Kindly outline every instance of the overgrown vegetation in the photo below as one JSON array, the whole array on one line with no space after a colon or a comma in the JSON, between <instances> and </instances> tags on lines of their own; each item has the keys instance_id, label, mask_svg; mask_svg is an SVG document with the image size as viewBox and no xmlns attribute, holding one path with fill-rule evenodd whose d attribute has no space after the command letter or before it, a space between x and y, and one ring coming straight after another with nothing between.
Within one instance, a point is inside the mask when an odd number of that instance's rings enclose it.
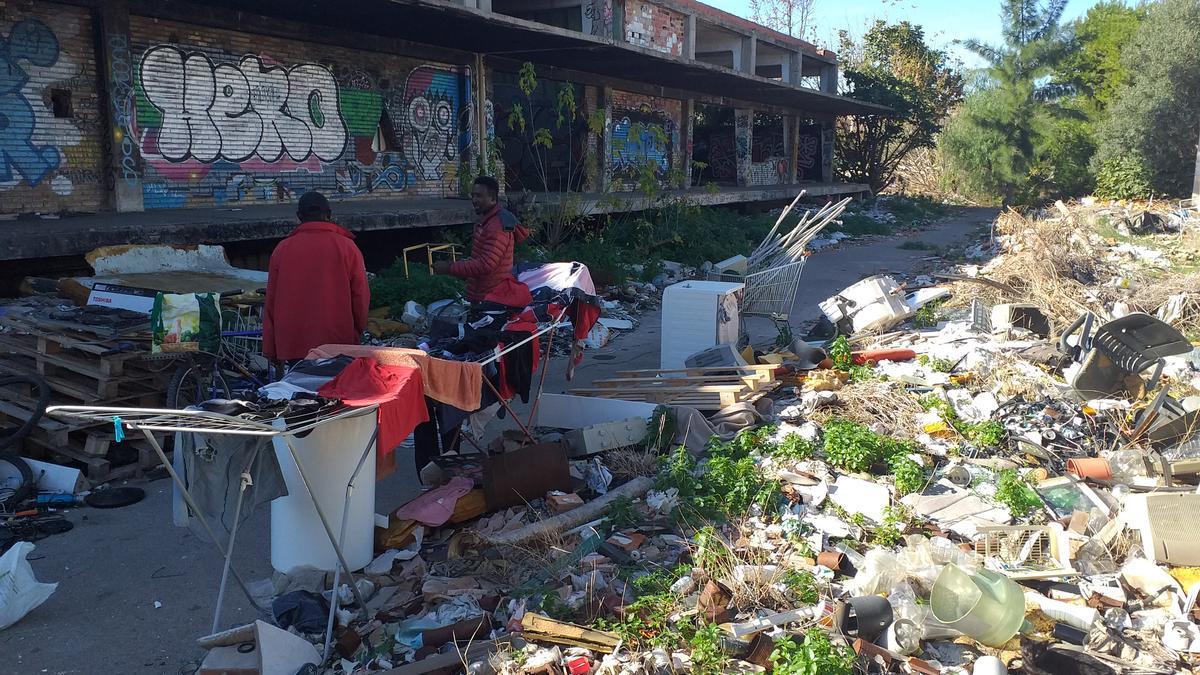
<instances>
[{"instance_id":1,"label":"overgrown vegetation","mask_svg":"<svg viewBox=\"0 0 1200 675\"><path fill-rule=\"evenodd\" d=\"M890 461L896 455L902 455L915 451L912 442L888 438L875 433L862 424L842 419L835 418L826 423L824 430L823 452L831 466L851 472L864 472L869 470L873 465Z\"/></svg>"},{"instance_id":2,"label":"overgrown vegetation","mask_svg":"<svg viewBox=\"0 0 1200 675\"><path fill-rule=\"evenodd\" d=\"M1124 194L1141 193L1141 178L1147 178L1154 192L1177 196L1190 195L1196 158L1197 129L1200 125L1200 58L1200 4L1193 0L1163 0L1145 5L1145 17L1119 52L1116 90L1097 130L1097 168L1130 167L1137 180L1121 184L1135 189L1124 190ZM1109 163L1119 159L1124 163L1115 165Z\"/></svg>"},{"instance_id":3,"label":"overgrown vegetation","mask_svg":"<svg viewBox=\"0 0 1200 675\"><path fill-rule=\"evenodd\" d=\"M369 282L372 307L391 307L394 314L398 315L404 303L411 300L423 305L442 299L454 298L465 292L465 283L460 279L446 275L431 275L423 263L409 263L409 276L405 276L403 260L397 260L392 266L377 273Z\"/></svg>"},{"instance_id":4,"label":"overgrown vegetation","mask_svg":"<svg viewBox=\"0 0 1200 675\"><path fill-rule=\"evenodd\" d=\"M895 182L896 172L906 157L915 150L931 146L950 110L962 98L963 84L961 73L953 67L946 53L928 46L922 27L905 21L895 24L877 21L858 42L846 30L840 33L839 57L844 63L845 93L859 100L889 107L892 114L840 117L837 124L836 166L840 178L847 182L868 183L875 194L884 191Z\"/></svg>"}]
</instances>

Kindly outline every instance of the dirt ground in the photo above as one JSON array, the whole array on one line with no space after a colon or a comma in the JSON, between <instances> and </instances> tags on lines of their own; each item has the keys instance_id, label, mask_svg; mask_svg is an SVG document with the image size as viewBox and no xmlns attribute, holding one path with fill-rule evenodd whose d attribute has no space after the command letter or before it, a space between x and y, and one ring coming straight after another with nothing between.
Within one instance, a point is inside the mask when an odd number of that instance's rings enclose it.
<instances>
[{"instance_id":1,"label":"dirt ground","mask_svg":"<svg viewBox=\"0 0 1200 675\"><path fill-rule=\"evenodd\" d=\"M203 656L194 639L208 633L223 561L213 545L171 524L171 480L140 482L148 497L136 506L107 511L80 508L67 514L76 527L70 532L40 541L30 559L39 580L60 584L49 600L15 625L0 633L0 673L94 674L99 673L192 673ZM865 276L882 271L909 271L920 268L929 251L897 248L908 238L943 247L959 243L991 222L997 213L988 209L965 209L912 237L877 238L815 253L807 263L792 319L795 325L818 316L817 303ZM604 349L589 351L572 384L565 381L563 359L552 362L546 385L547 392L562 392L621 369L657 367L661 319L657 312L643 316L638 331L622 335ZM233 563L248 581L269 576L269 509L261 508L240 532ZM411 472L400 471L377 485L377 512L388 512L413 497L418 487ZM232 584L226 594L222 620L223 628L256 619L256 611ZM769 320L750 326L753 336L766 335L771 329ZM400 456L398 466L411 465L411 458Z\"/></svg>"}]
</instances>

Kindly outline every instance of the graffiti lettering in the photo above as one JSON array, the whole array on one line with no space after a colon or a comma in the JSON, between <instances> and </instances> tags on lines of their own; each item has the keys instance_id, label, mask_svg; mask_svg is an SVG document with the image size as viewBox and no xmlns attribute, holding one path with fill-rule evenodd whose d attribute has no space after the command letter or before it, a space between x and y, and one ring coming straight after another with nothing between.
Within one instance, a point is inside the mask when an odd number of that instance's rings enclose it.
<instances>
[{"instance_id":1,"label":"graffiti lettering","mask_svg":"<svg viewBox=\"0 0 1200 675\"><path fill-rule=\"evenodd\" d=\"M20 178L32 185L37 185L52 171L58 167L61 160L58 150L52 146L37 146L30 141L36 125L34 110L22 90L29 78L27 71L18 62L25 61L35 66L48 67L58 62L59 46L56 36L44 23L35 19L26 19L14 24L6 39L0 39L0 182L11 182Z\"/></svg>"},{"instance_id":2,"label":"graffiti lettering","mask_svg":"<svg viewBox=\"0 0 1200 675\"><path fill-rule=\"evenodd\" d=\"M139 177L134 141L136 136L134 124L135 114L134 90L132 84L132 69L127 37L121 34L110 34L108 48L110 71L109 77L111 102L113 107L113 134L114 144L120 151L120 170L122 178L127 184L134 184Z\"/></svg>"},{"instance_id":3,"label":"graffiti lettering","mask_svg":"<svg viewBox=\"0 0 1200 675\"><path fill-rule=\"evenodd\" d=\"M244 56L238 64L215 64L202 52L187 53L170 45L150 48L142 57L139 73L146 98L162 116L161 126L153 139L155 153L171 163L192 159L207 163L222 159L240 163L256 155L267 162L277 161L285 154L297 161L313 156L326 162L338 159L346 149L347 129L341 113L338 85L331 71L317 64L300 64L289 68L265 65L258 56ZM145 147L148 135L141 139Z\"/></svg>"}]
</instances>

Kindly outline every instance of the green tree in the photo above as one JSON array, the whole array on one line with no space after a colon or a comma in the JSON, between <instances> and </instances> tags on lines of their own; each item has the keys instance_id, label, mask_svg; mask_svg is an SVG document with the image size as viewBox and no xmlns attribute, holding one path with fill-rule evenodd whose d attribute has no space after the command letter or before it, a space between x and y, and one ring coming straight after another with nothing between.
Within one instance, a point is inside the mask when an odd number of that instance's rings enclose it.
<instances>
[{"instance_id":1,"label":"green tree","mask_svg":"<svg viewBox=\"0 0 1200 675\"><path fill-rule=\"evenodd\" d=\"M995 47L972 39L962 44L987 62L982 88L967 97L961 110L950 121L939 142L946 164L949 187L978 200L1008 203L1027 203L1049 194L1069 192L1078 188L1057 172L1064 159L1053 154L1056 148L1077 147L1077 131L1063 121L1081 116L1061 102L1072 91L1068 83L1058 81L1052 76L1067 52L1059 22L1067 0L1004 0L1001 7L1003 44ZM1078 160L1086 164L1086 155Z\"/></svg>"},{"instance_id":2,"label":"green tree","mask_svg":"<svg viewBox=\"0 0 1200 675\"><path fill-rule=\"evenodd\" d=\"M1129 71L1121 61L1121 51L1131 40L1148 13L1144 5L1131 7L1121 0L1106 0L1090 8L1085 15L1072 23L1070 47L1065 57L1056 69L1055 79L1072 83L1076 89L1079 107L1093 119L1099 116L1115 98L1117 91L1129 81Z\"/></svg>"},{"instance_id":3,"label":"green tree","mask_svg":"<svg viewBox=\"0 0 1200 675\"><path fill-rule=\"evenodd\" d=\"M1128 74L1128 82L1121 88L1097 130L1098 148L1095 162L1098 172L1121 166L1132 173L1145 172L1154 191L1179 196L1190 193L1200 127L1200 29L1200 3L1195 0L1162 0L1149 6L1148 15L1121 54L1121 61Z\"/></svg>"},{"instance_id":4,"label":"green tree","mask_svg":"<svg viewBox=\"0 0 1200 675\"><path fill-rule=\"evenodd\" d=\"M840 50L845 66L846 94L863 101L885 105L892 109L892 114L840 118L837 126L836 163L842 180L869 184L873 191L880 192L894 184L898 167L907 155L918 148L931 147L951 108L961 100L963 89L962 75L950 62L945 52L929 48L922 27L908 22L892 24L877 21L858 43L845 30L840 33Z\"/></svg>"}]
</instances>

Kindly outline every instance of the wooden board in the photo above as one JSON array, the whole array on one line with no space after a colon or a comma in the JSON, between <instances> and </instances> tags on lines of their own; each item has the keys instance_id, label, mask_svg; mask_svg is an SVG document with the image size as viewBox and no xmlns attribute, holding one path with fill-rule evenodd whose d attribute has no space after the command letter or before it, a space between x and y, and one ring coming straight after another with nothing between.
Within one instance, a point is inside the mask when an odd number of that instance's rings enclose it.
<instances>
[{"instance_id":1,"label":"wooden board","mask_svg":"<svg viewBox=\"0 0 1200 675\"><path fill-rule=\"evenodd\" d=\"M773 375L778 366L768 364L756 366L655 370L619 371L619 377L594 381L592 387L571 390L572 394L586 396L692 407L705 411L717 410L739 403L755 401L781 384Z\"/></svg>"}]
</instances>

